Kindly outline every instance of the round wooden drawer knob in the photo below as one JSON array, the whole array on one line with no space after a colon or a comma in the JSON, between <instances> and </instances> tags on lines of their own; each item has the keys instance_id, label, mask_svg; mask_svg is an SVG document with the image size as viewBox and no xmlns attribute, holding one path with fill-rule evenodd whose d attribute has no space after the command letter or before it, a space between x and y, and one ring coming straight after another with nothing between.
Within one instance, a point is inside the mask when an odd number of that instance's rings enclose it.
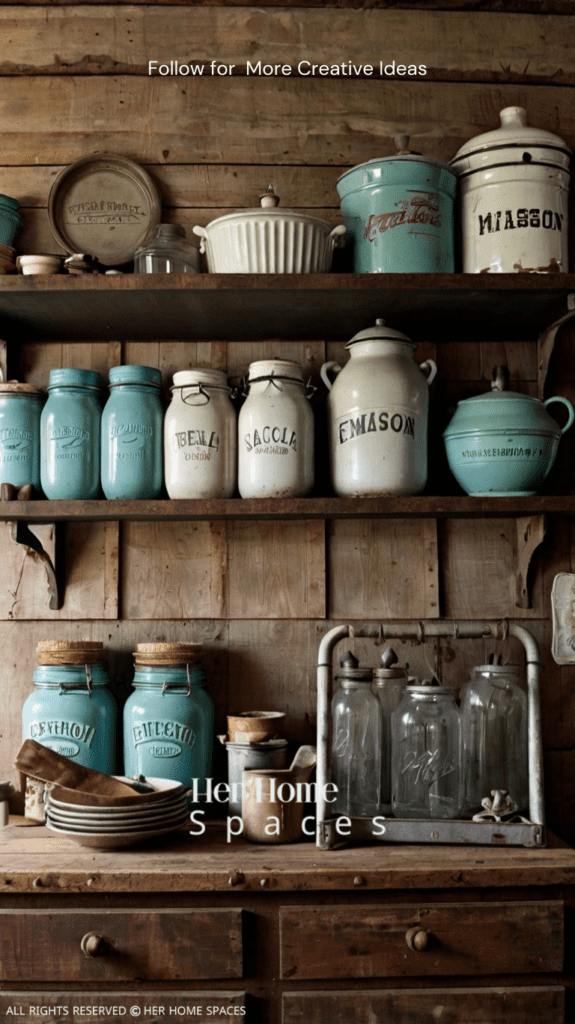
<instances>
[{"instance_id":1,"label":"round wooden drawer knob","mask_svg":"<svg viewBox=\"0 0 575 1024\"><path fill-rule=\"evenodd\" d=\"M428 932L424 929L418 926L416 926L408 930L405 937L408 947L414 951L422 951L426 949L428 944L429 936Z\"/></svg>"},{"instance_id":2,"label":"round wooden drawer knob","mask_svg":"<svg viewBox=\"0 0 575 1024\"><path fill-rule=\"evenodd\" d=\"M103 936L95 932L91 932L84 935L81 941L81 949L85 956L91 958L100 956L107 952L107 943Z\"/></svg>"}]
</instances>

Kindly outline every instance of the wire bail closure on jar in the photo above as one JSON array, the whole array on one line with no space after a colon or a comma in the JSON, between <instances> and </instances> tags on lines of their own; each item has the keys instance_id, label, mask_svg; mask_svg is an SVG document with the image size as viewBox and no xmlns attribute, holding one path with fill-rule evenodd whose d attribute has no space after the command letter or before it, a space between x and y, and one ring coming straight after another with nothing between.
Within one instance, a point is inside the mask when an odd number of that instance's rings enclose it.
<instances>
[{"instance_id":1,"label":"wire bail closure on jar","mask_svg":"<svg viewBox=\"0 0 575 1024\"><path fill-rule=\"evenodd\" d=\"M206 384L202 382L198 382L197 384L173 385L171 391L179 390L182 391L182 401L189 406L203 406L208 404L212 397L206 389L213 390L220 390L229 393L234 398L233 390L226 386L221 386L214 384ZM201 394L206 400L202 402L196 402L190 401L190 397L199 397ZM188 398L183 394L184 390L188 392Z\"/></svg>"},{"instance_id":2,"label":"wire bail closure on jar","mask_svg":"<svg viewBox=\"0 0 575 1024\"><path fill-rule=\"evenodd\" d=\"M299 379L284 375L279 375L271 373L271 374L253 378L246 378L245 376L241 378L242 393L243 397L248 397L249 393L249 386L254 383L267 381L273 385L278 391L283 392L283 388L278 385L277 381L288 381L298 384L303 384L306 390L306 398L310 399L318 388L311 384L311 375L307 383Z\"/></svg>"},{"instance_id":3,"label":"wire bail closure on jar","mask_svg":"<svg viewBox=\"0 0 575 1024\"><path fill-rule=\"evenodd\" d=\"M60 692L83 689L87 689L88 695L90 698L92 695L93 684L92 675L92 670L89 664L84 664L85 676L85 683L79 682L60 682Z\"/></svg>"},{"instance_id":4,"label":"wire bail closure on jar","mask_svg":"<svg viewBox=\"0 0 575 1024\"><path fill-rule=\"evenodd\" d=\"M161 692L163 696L167 690L181 689L181 682L171 682L166 680L163 684ZM191 695L190 663L186 663L187 687L187 691L186 696L190 697Z\"/></svg>"}]
</instances>

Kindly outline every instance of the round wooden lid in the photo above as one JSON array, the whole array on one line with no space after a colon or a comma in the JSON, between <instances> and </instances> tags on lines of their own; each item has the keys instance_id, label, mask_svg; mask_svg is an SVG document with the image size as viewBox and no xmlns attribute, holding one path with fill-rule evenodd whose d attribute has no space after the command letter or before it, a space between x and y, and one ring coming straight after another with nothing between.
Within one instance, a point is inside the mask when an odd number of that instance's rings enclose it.
<instances>
[{"instance_id":1,"label":"round wooden lid","mask_svg":"<svg viewBox=\"0 0 575 1024\"><path fill-rule=\"evenodd\" d=\"M104 662L106 655L103 642L83 640L76 641L68 640L45 640L37 642L37 659L39 665L71 665L94 664Z\"/></svg>"},{"instance_id":2,"label":"round wooden lid","mask_svg":"<svg viewBox=\"0 0 575 1024\"><path fill-rule=\"evenodd\" d=\"M136 664L154 666L160 666L196 664L200 661L202 652L202 645L197 643L177 643L156 642L152 643L138 643L134 656Z\"/></svg>"}]
</instances>

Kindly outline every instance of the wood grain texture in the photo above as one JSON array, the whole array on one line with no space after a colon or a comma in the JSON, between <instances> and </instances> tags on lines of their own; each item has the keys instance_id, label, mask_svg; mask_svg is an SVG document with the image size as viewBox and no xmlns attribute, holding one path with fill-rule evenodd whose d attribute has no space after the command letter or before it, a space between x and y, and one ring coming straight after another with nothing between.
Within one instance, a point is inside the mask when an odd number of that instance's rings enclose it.
<instances>
[{"instance_id":1,"label":"wood grain texture","mask_svg":"<svg viewBox=\"0 0 575 1024\"><path fill-rule=\"evenodd\" d=\"M396 907L368 906L349 911L344 920L331 907L283 908L280 914L281 977L285 979L353 978L532 973L561 970L563 961L563 904L558 901L518 904L463 904L446 907L432 904ZM406 932L415 926L427 931L428 945L422 952L410 950L406 941Z\"/></svg>"},{"instance_id":2,"label":"wood grain texture","mask_svg":"<svg viewBox=\"0 0 575 1024\"><path fill-rule=\"evenodd\" d=\"M550 986L514 988L507 986L496 988L445 988L429 990L372 991L368 992L285 992L282 998L283 1024L324 1024L328 1019L331 1024L370 1024L375 1020L393 1020L394 1024L410 1024L414 1021L434 1020L444 1016L452 1024L564 1024L564 989L559 986Z\"/></svg>"},{"instance_id":3,"label":"wood grain texture","mask_svg":"<svg viewBox=\"0 0 575 1024\"><path fill-rule=\"evenodd\" d=\"M372 65L374 78L380 75L380 63L426 67L425 80L522 81L572 85L575 81L575 61L569 43L575 20L505 13L377 9L349 10L262 9L257 5L243 8L202 6L118 7L75 6L70 9L22 10L6 7L0 11L0 33L11 40L10 52L0 64L0 74L87 75L148 74L148 60L201 65L208 76L215 56L217 64L231 66L233 76L245 74L260 61L266 66L289 68L292 74L304 73L312 66ZM218 39L217 53L212 40Z\"/></svg>"}]
</instances>

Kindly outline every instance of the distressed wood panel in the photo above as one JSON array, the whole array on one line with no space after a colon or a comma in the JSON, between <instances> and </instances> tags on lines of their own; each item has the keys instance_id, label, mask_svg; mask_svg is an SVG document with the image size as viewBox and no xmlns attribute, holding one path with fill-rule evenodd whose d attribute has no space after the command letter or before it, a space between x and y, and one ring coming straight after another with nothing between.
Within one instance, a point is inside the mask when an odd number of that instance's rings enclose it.
<instances>
[{"instance_id":1,"label":"distressed wood panel","mask_svg":"<svg viewBox=\"0 0 575 1024\"><path fill-rule=\"evenodd\" d=\"M555 130L575 149L575 110L570 89L550 86L460 84L421 82L408 86L405 82L354 80L285 79L281 85L281 114L277 106L278 86L275 80L238 78L231 85L223 79L186 80L121 75L106 77L27 77L24 92L21 78L5 78L0 99L4 164L65 164L85 154L105 149L126 155L142 163L294 164L346 166L396 152L392 138L401 131L410 134L412 148L447 161L468 138L498 125L501 108L514 104L528 108L531 123ZM51 118L38 118L38 96Z\"/></svg>"},{"instance_id":2,"label":"distressed wood panel","mask_svg":"<svg viewBox=\"0 0 575 1024\"><path fill-rule=\"evenodd\" d=\"M425 1024L434 1022L443 1016L451 1024L563 1024L564 988L557 986L511 988L507 986L495 988L481 988L385 991L359 992L355 991L321 992L284 992L282 999L282 1024L326 1024L370 1024L374 1021L392 1021L396 1024L411 1024L415 1021Z\"/></svg>"},{"instance_id":3,"label":"distressed wood panel","mask_svg":"<svg viewBox=\"0 0 575 1024\"><path fill-rule=\"evenodd\" d=\"M439 614L437 542L435 521L417 520L399 520L392 522L372 521L366 522L346 521L329 523L328 528L328 574L329 584L328 615L332 618L354 619L359 618L391 619L414 618L438 618Z\"/></svg>"},{"instance_id":4,"label":"distressed wood panel","mask_svg":"<svg viewBox=\"0 0 575 1024\"><path fill-rule=\"evenodd\" d=\"M0 910L0 976L3 981L64 981L68 982L103 981L238 978L243 972L242 931L242 911L237 909L205 910L118 911L95 908L88 911L72 910ZM91 957L83 955L80 945L83 936L93 931L103 937L107 947L102 955Z\"/></svg>"},{"instance_id":5,"label":"distressed wood panel","mask_svg":"<svg viewBox=\"0 0 575 1024\"><path fill-rule=\"evenodd\" d=\"M335 9L369 9L373 7L383 9L391 8L402 9L425 9L455 11L489 11L500 12L502 0L330 0L326 3L322 0L293 0L290 6L295 8L308 7L312 8L324 6ZM559 14L563 15L572 13L572 0L505 0L506 10L511 13L532 13ZM8 0L4 0L8 7L19 3L23 6L63 7L76 6L78 0ZM254 6L253 0L194 0L194 6L216 7L227 6L240 8ZM189 6L189 0L138 0L138 6L160 5L165 6ZM270 0L262 6L273 8L285 6L285 0ZM117 7L133 6L133 0L117 0ZM110 0L90 0L95 4L108 4Z\"/></svg>"},{"instance_id":6,"label":"distressed wood panel","mask_svg":"<svg viewBox=\"0 0 575 1024\"><path fill-rule=\"evenodd\" d=\"M215 55L218 64L232 66L234 75L246 73L248 53L252 69L259 60L265 65L289 67L297 75L299 61L307 62L301 70L304 76L312 65L373 65L373 78L380 75L380 62L388 67L391 57L387 40L393 40L393 58L397 65L426 66L426 79L439 80L521 81L569 84L575 83L575 61L569 39L575 28L575 19L552 19L541 16L515 14L365 9L360 11L261 9L257 4L244 9L199 6L191 8L174 7L140 8L74 6L71 10L16 10L10 6L0 10L0 34L10 40L10 49L0 67L0 74L148 74L148 60L194 63L208 75ZM212 40L218 40L216 55Z\"/></svg>"},{"instance_id":7,"label":"distressed wood panel","mask_svg":"<svg viewBox=\"0 0 575 1024\"><path fill-rule=\"evenodd\" d=\"M402 906L368 906L348 909L344 921L337 909L325 907L284 908L280 911L281 977L293 979L451 976L485 974L515 974L561 970L563 962L563 904L559 901L504 904L500 903ZM406 932L416 926L427 932L427 947L423 952L407 947Z\"/></svg>"}]
</instances>

